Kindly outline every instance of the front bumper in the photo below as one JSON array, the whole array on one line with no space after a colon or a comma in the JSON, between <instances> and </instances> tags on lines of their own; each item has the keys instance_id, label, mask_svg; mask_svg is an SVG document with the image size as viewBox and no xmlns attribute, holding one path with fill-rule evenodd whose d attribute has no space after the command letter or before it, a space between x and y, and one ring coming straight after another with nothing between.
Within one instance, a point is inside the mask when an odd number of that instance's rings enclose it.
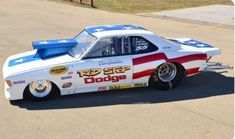
<instances>
[{"instance_id":1,"label":"front bumper","mask_svg":"<svg viewBox=\"0 0 235 139\"><path fill-rule=\"evenodd\" d=\"M5 96L6 99L11 100L18 100L23 99L23 91L25 91L19 88L13 87L15 86L9 87L6 82L5 83L4 89L5 88L4 90Z\"/></svg>"}]
</instances>

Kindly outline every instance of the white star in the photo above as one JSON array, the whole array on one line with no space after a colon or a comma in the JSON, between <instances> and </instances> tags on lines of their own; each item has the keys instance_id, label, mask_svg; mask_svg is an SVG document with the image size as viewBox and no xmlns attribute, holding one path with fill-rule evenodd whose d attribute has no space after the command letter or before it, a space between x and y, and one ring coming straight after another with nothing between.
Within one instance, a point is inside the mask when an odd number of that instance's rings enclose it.
<instances>
[{"instance_id":1,"label":"white star","mask_svg":"<svg viewBox=\"0 0 235 139\"><path fill-rule=\"evenodd\" d=\"M188 43L192 44L196 44L198 42L194 41L189 41Z\"/></svg>"},{"instance_id":2,"label":"white star","mask_svg":"<svg viewBox=\"0 0 235 139\"><path fill-rule=\"evenodd\" d=\"M124 29L128 30L132 29L132 27L124 27Z\"/></svg>"},{"instance_id":3,"label":"white star","mask_svg":"<svg viewBox=\"0 0 235 139\"><path fill-rule=\"evenodd\" d=\"M68 41L66 40L60 40L59 43L66 43Z\"/></svg>"},{"instance_id":4,"label":"white star","mask_svg":"<svg viewBox=\"0 0 235 139\"><path fill-rule=\"evenodd\" d=\"M20 63L24 61L24 59L22 58L14 61L16 62L14 63Z\"/></svg>"},{"instance_id":5,"label":"white star","mask_svg":"<svg viewBox=\"0 0 235 139\"><path fill-rule=\"evenodd\" d=\"M110 28L114 26L112 25L106 25L106 27Z\"/></svg>"},{"instance_id":6,"label":"white star","mask_svg":"<svg viewBox=\"0 0 235 139\"><path fill-rule=\"evenodd\" d=\"M196 45L199 47L203 47L207 45L201 44Z\"/></svg>"},{"instance_id":7,"label":"white star","mask_svg":"<svg viewBox=\"0 0 235 139\"><path fill-rule=\"evenodd\" d=\"M103 30L104 29L95 29L96 32L99 32Z\"/></svg>"},{"instance_id":8,"label":"white star","mask_svg":"<svg viewBox=\"0 0 235 139\"><path fill-rule=\"evenodd\" d=\"M38 43L42 44L48 44L48 42L46 41L42 41Z\"/></svg>"}]
</instances>

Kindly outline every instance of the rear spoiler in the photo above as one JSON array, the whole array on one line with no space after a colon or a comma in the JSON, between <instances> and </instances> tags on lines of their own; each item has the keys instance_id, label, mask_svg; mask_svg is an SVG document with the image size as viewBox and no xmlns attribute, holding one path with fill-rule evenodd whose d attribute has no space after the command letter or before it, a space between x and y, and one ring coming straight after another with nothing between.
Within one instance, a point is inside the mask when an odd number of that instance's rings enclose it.
<instances>
[{"instance_id":1,"label":"rear spoiler","mask_svg":"<svg viewBox=\"0 0 235 139\"><path fill-rule=\"evenodd\" d=\"M168 40L176 42L183 45L186 45L198 48L214 48L214 47L206 43L201 42L190 38L169 38Z\"/></svg>"},{"instance_id":2,"label":"rear spoiler","mask_svg":"<svg viewBox=\"0 0 235 139\"><path fill-rule=\"evenodd\" d=\"M210 57L221 54L221 50L219 48L213 47L213 46L206 43L201 42L193 39L187 38L172 38L174 39L170 38L172 39L167 39L180 45L181 45L182 48L191 49L193 49L207 54L207 57Z\"/></svg>"},{"instance_id":3,"label":"rear spoiler","mask_svg":"<svg viewBox=\"0 0 235 139\"><path fill-rule=\"evenodd\" d=\"M33 41L32 43L33 49L37 49L37 53L42 59L61 55L66 54L67 54L70 48L76 45L77 45L77 41L73 39L58 39L56 40L45 40Z\"/></svg>"},{"instance_id":4,"label":"rear spoiler","mask_svg":"<svg viewBox=\"0 0 235 139\"><path fill-rule=\"evenodd\" d=\"M209 62L212 56L217 55L221 53L221 50L210 45L193 39L187 38L168 38L168 40L175 42L179 44L186 45L197 49L198 50L207 54L208 58L205 64L201 67L201 71L223 71L232 70L233 68L233 66L225 65L219 62Z\"/></svg>"}]
</instances>

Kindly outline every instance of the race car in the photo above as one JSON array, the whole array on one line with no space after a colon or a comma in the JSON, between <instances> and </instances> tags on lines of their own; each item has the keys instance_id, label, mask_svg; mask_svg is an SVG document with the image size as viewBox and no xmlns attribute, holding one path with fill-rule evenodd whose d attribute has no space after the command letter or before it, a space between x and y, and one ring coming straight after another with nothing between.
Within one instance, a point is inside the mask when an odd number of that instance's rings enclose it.
<instances>
[{"instance_id":1,"label":"race car","mask_svg":"<svg viewBox=\"0 0 235 139\"><path fill-rule=\"evenodd\" d=\"M8 57L3 66L3 75L5 82L5 97L10 100L17 100L29 97L34 100L45 100L58 93L61 95L99 91L137 87L153 86L160 89L167 90L171 89L177 86L182 80L186 76L194 75L206 68L208 60L212 57L221 53L220 49L214 47L208 44L188 38L165 38L157 35L141 27L130 25L104 25L100 26L93 26L85 28L82 32L72 39L43 40L39 41L33 41L32 45L35 50L15 55Z\"/></svg>"}]
</instances>

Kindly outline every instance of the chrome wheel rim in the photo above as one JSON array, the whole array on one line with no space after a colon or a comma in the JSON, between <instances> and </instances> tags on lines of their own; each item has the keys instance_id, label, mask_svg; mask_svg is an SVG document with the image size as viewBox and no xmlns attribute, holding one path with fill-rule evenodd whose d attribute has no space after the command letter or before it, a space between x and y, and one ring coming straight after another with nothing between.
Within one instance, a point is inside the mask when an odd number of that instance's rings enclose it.
<instances>
[{"instance_id":1,"label":"chrome wheel rim","mask_svg":"<svg viewBox=\"0 0 235 139\"><path fill-rule=\"evenodd\" d=\"M158 70L158 76L160 80L164 82L168 82L172 81L175 77L177 72L177 69L175 65L171 63L165 63L161 65Z\"/></svg>"},{"instance_id":2,"label":"chrome wheel rim","mask_svg":"<svg viewBox=\"0 0 235 139\"><path fill-rule=\"evenodd\" d=\"M52 85L50 81L44 80L36 80L38 81L33 81L29 86L29 90L32 95L36 97L41 98L47 96L50 92L52 88Z\"/></svg>"}]
</instances>

